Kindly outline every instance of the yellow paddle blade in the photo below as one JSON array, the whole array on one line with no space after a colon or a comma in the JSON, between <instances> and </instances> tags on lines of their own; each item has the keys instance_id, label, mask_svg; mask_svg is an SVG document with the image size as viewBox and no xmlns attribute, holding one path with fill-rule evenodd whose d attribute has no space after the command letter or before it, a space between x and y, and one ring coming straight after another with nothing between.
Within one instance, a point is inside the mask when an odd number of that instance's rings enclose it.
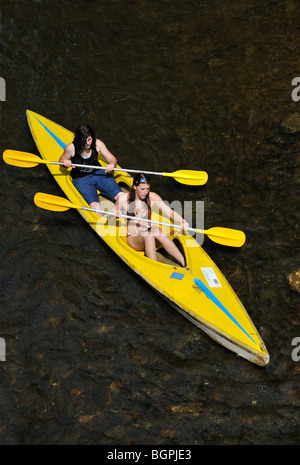
<instances>
[{"instance_id":1,"label":"yellow paddle blade","mask_svg":"<svg viewBox=\"0 0 300 465\"><path fill-rule=\"evenodd\" d=\"M34 197L34 202L38 207L49 210L56 211L60 211L60 212L68 210L70 208L81 209L81 206L77 206L71 203L69 200L53 195L41 193L37 193Z\"/></svg>"},{"instance_id":2,"label":"yellow paddle blade","mask_svg":"<svg viewBox=\"0 0 300 465\"><path fill-rule=\"evenodd\" d=\"M209 238L213 241L223 245L235 247L241 247L245 243L246 237L243 231L228 228L218 227L213 227L206 231L198 231L207 234Z\"/></svg>"},{"instance_id":3,"label":"yellow paddle blade","mask_svg":"<svg viewBox=\"0 0 300 465\"><path fill-rule=\"evenodd\" d=\"M184 170L179 170L172 173L162 173L163 176L173 177L177 182L188 185L202 185L206 183L208 178L208 174L204 171Z\"/></svg>"},{"instance_id":4,"label":"yellow paddle blade","mask_svg":"<svg viewBox=\"0 0 300 465\"><path fill-rule=\"evenodd\" d=\"M35 155L30 153L13 150L5 150L3 154L3 160L8 164L15 166L29 168L37 166L40 163L45 163L45 161L41 159L41 158Z\"/></svg>"}]
</instances>

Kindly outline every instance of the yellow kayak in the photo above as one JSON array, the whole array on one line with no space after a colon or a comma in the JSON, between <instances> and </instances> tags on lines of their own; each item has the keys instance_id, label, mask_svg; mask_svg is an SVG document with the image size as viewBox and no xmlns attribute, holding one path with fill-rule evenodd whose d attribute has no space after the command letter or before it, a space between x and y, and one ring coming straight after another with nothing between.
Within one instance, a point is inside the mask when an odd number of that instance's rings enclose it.
<instances>
[{"instance_id":1,"label":"yellow kayak","mask_svg":"<svg viewBox=\"0 0 300 465\"><path fill-rule=\"evenodd\" d=\"M124 230L124 220L120 219L111 221L99 216L94 212L86 210L78 210L83 217L102 239L133 271L139 275L155 290L180 312L194 324L200 328L214 340L243 358L260 366L264 366L269 363L269 355L264 343L244 307L231 287L219 269L193 237L187 233L180 234L172 227L170 238L175 241L185 255L187 267L183 269L162 251L158 250L158 261L154 261L146 257L143 252L136 251L127 245ZM30 129L38 150L43 159L49 161L57 161L63 152L65 146L73 140L74 133L34 112L27 110L27 118ZM59 165L47 164L48 168L66 196L72 203L86 207L90 207L73 185L69 170ZM122 189L128 190L132 183L132 177L126 172L117 170L120 166L112 173ZM165 220L158 212L153 212L152 220ZM99 153L99 161L103 167L107 164L104 159Z\"/></svg>"}]
</instances>

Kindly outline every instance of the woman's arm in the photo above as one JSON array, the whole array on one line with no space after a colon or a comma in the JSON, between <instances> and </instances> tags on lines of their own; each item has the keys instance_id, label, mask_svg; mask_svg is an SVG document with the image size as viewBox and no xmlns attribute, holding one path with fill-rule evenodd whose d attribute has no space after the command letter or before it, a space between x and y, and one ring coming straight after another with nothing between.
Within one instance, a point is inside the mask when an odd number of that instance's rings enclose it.
<instances>
[{"instance_id":1,"label":"woman's arm","mask_svg":"<svg viewBox=\"0 0 300 465\"><path fill-rule=\"evenodd\" d=\"M96 142L96 147L99 152L101 152L101 153L108 163L108 164L106 167L106 172L108 172L112 171L115 167L117 163L117 158L108 150L106 146L101 140L97 139Z\"/></svg>"},{"instance_id":2,"label":"woman's arm","mask_svg":"<svg viewBox=\"0 0 300 465\"><path fill-rule=\"evenodd\" d=\"M174 220L174 222L180 224L183 230L187 230L189 228L189 224L176 212L163 202L163 201L160 196L155 193L151 192L150 195L150 201L156 204L160 210L164 213L170 218Z\"/></svg>"},{"instance_id":3,"label":"woman's arm","mask_svg":"<svg viewBox=\"0 0 300 465\"><path fill-rule=\"evenodd\" d=\"M65 167L70 167L72 163L71 160L71 159L74 155L74 147L73 143L69 143L65 148L63 153L59 159L59 162L63 163Z\"/></svg>"}]
</instances>

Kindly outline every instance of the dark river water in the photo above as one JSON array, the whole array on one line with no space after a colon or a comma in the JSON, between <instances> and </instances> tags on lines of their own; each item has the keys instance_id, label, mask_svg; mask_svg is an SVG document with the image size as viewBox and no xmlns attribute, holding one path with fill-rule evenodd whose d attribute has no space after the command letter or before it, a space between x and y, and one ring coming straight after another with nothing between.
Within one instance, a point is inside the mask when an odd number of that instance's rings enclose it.
<instances>
[{"instance_id":1,"label":"dark river water","mask_svg":"<svg viewBox=\"0 0 300 465\"><path fill-rule=\"evenodd\" d=\"M6 361L0 361L0 444L180 445L299 444L300 431L300 362L292 360L292 340L300 335L300 295L289 287L287 276L299 268L299 163L300 135L284 124L289 115L300 112L300 103L292 98L292 79L300 75L300 9L298 0L211 0L77 0L8 0L0 5L0 75L6 82L6 100L0 102L0 148L38 153L27 124L25 112L29 108L73 131L81 121L89 123L124 167L143 170L172 171L182 168L208 171L209 179L205 186L192 189L167 178L153 178L152 188L166 200L205 201L205 227L222 226L242 229L248 238L241 250L218 245L206 239L203 246L222 271L245 306L270 352L270 364L262 369L219 346L177 312L123 264L74 210L58 213L38 209L32 201L36 191L63 195L44 164L31 169L8 166L1 159L0 182L1 215L0 336L6 342Z\"/></svg>"}]
</instances>

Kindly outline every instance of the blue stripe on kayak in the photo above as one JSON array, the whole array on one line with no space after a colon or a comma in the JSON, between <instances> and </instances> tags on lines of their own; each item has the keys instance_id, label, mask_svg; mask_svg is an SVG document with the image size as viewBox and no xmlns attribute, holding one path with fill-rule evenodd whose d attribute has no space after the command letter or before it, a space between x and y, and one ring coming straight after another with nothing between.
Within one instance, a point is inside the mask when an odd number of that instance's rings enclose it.
<instances>
[{"instance_id":1,"label":"blue stripe on kayak","mask_svg":"<svg viewBox=\"0 0 300 465\"><path fill-rule=\"evenodd\" d=\"M195 283L206 295L208 297L235 323L255 344L257 344L248 333L238 322L224 306L215 296L201 280L197 278L193 278Z\"/></svg>"},{"instance_id":2,"label":"blue stripe on kayak","mask_svg":"<svg viewBox=\"0 0 300 465\"><path fill-rule=\"evenodd\" d=\"M36 117L35 117L38 121L46 130L55 140L63 149L65 148L67 144L66 144L62 141L48 128Z\"/></svg>"}]
</instances>

